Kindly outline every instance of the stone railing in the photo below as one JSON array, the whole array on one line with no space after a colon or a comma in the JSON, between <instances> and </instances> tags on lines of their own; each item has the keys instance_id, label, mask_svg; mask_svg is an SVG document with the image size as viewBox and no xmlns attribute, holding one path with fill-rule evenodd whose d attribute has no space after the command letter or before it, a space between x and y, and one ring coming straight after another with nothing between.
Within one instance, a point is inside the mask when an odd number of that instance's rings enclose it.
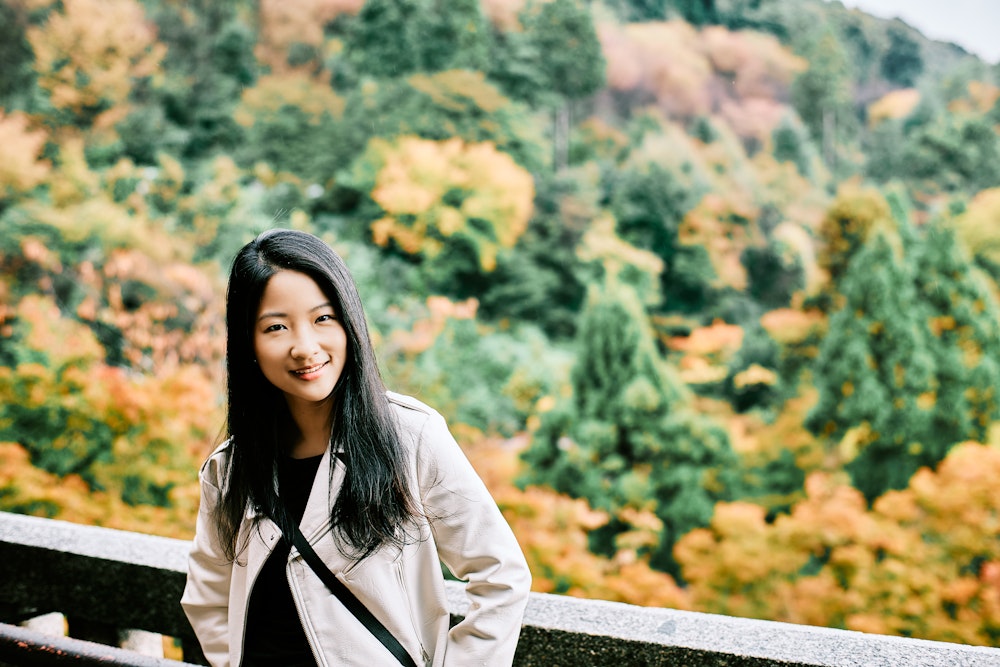
<instances>
[{"instance_id":1,"label":"stone railing","mask_svg":"<svg viewBox=\"0 0 1000 667\"><path fill-rule=\"evenodd\" d=\"M1000 667L1000 649L891 637L812 627L532 593L514 664L535 667L626 667L637 666L718 667L904 667ZM12 625L49 612L62 612L71 636L116 645L139 630L179 638L186 662L205 664L178 602L184 583L188 543L171 539L10 514L0 513L0 621ZM94 652L94 644L62 638L46 643L43 636L29 629L0 625L0 664L60 664L55 658L68 652ZM72 664L180 664L112 648L110 660L76 661ZM460 584L449 584L448 591L453 616L461 617L467 606ZM32 659L10 658L20 649L34 652Z\"/></svg>"}]
</instances>

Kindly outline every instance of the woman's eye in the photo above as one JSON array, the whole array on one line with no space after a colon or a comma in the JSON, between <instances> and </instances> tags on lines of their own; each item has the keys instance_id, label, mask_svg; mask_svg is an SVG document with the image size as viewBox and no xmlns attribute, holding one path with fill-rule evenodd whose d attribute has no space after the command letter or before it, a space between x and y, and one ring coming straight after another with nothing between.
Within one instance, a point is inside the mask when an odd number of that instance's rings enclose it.
<instances>
[{"instance_id":1,"label":"woman's eye","mask_svg":"<svg viewBox=\"0 0 1000 667\"><path fill-rule=\"evenodd\" d=\"M336 320L336 316L332 314L325 314L319 316L316 321L318 323L323 322L332 321Z\"/></svg>"},{"instance_id":2,"label":"woman's eye","mask_svg":"<svg viewBox=\"0 0 1000 667\"><path fill-rule=\"evenodd\" d=\"M284 326L280 324L272 324L264 329L265 334L266 333L280 330Z\"/></svg>"}]
</instances>

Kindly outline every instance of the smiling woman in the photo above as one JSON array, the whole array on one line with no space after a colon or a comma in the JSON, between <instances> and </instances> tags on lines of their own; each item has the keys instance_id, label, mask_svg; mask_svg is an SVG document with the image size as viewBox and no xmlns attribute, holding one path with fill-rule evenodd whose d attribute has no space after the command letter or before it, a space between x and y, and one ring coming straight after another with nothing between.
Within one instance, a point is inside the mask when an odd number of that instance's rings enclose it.
<instances>
[{"instance_id":1,"label":"smiling woman","mask_svg":"<svg viewBox=\"0 0 1000 667\"><path fill-rule=\"evenodd\" d=\"M276 272L268 282L262 297L253 337L254 350L259 368L266 379L283 393L293 420L299 428L300 436L291 446L289 453L294 459L322 454L328 447L332 427L334 390L344 370L347 352L347 336L333 306L313 279L302 272L285 270Z\"/></svg>"},{"instance_id":2,"label":"smiling woman","mask_svg":"<svg viewBox=\"0 0 1000 667\"><path fill-rule=\"evenodd\" d=\"M227 305L228 437L201 469L202 498L182 604L212 665L383 665L395 661L405 665L510 665L513 659L530 582L526 561L507 523L437 412L417 400L384 390L357 289L343 260L318 238L302 232L279 230L264 233L239 251L230 275ZM451 628L440 562L467 583L470 611L464 620Z\"/></svg>"}]
</instances>

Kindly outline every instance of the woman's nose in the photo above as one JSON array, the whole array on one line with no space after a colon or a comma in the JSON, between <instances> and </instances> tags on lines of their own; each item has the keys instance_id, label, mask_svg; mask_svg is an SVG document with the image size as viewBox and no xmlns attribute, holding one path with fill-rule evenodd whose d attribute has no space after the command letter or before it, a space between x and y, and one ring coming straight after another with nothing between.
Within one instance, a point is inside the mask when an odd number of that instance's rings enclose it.
<instances>
[{"instance_id":1,"label":"woman's nose","mask_svg":"<svg viewBox=\"0 0 1000 667\"><path fill-rule=\"evenodd\" d=\"M310 332L306 331L296 335L290 353L293 358L302 359L307 359L313 356L318 350L318 343L316 337Z\"/></svg>"}]
</instances>

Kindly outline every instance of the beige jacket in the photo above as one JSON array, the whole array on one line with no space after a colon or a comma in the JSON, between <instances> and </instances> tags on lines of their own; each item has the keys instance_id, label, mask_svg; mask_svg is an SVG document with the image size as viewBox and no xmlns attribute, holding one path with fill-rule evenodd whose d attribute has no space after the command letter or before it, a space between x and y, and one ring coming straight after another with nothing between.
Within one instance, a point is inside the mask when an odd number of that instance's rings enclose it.
<instances>
[{"instance_id":1,"label":"beige jacket","mask_svg":"<svg viewBox=\"0 0 1000 667\"><path fill-rule=\"evenodd\" d=\"M344 465L328 451L323 457L299 528L330 569L394 635L418 665L448 666L511 665L530 586L530 574L518 543L495 503L448 430L445 421L437 412L412 398L389 393L390 402L397 414L408 458L412 492L430 519L420 526L423 539L402 549L385 549L358 563L347 560L338 552L331 532L329 507L344 478ZM211 666L240 666L248 600L253 582L280 537L280 529L270 520L259 521L259 530L251 530L253 515L248 513L240 534L250 540L235 564L226 561L208 512L219 496L226 444L210 457L201 470L201 507L190 557L187 583L181 602ZM307 639L320 667L350 665L374 667L397 664L391 654L328 590L293 547L285 570ZM471 603L466 618L449 630L449 615L439 560L466 583L466 593ZM332 485L327 484L334 464Z\"/></svg>"}]
</instances>

